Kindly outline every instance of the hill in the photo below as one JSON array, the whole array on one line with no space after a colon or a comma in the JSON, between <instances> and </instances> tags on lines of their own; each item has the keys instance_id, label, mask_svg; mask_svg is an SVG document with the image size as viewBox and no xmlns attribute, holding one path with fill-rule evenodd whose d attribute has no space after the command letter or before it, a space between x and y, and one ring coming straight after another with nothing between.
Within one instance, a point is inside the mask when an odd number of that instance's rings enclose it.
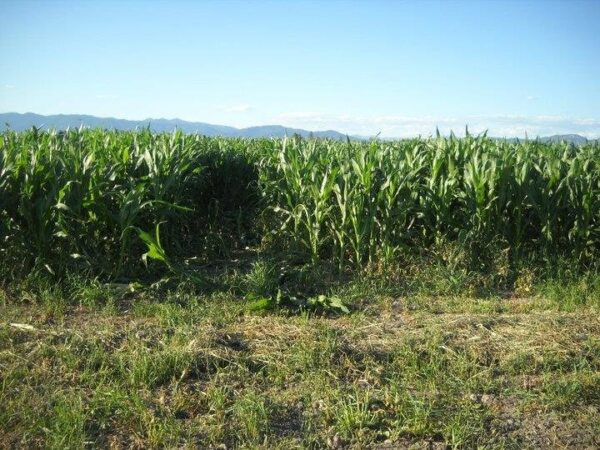
<instances>
[{"instance_id":1,"label":"hill","mask_svg":"<svg viewBox=\"0 0 600 450\"><path fill-rule=\"evenodd\" d=\"M130 120L107 117L98 117L90 115L80 115L76 114L42 115L31 113L0 113L0 123L9 125L12 130L21 131L32 127L51 128L58 129L75 128L82 125L97 128L121 130L130 130L148 127L156 132L172 131L176 128L188 133L198 133L209 136L240 137L281 137L297 134L307 137L311 135L317 137L337 139L347 139L345 134L332 130L313 131L276 125L270 125L241 128L197 122L191 122L178 119L161 119Z\"/></svg>"},{"instance_id":2,"label":"hill","mask_svg":"<svg viewBox=\"0 0 600 450\"><path fill-rule=\"evenodd\" d=\"M22 131L33 127L60 129L77 128L83 125L88 127L121 130L131 130L148 127L155 132L168 132L179 129L187 133L197 133L209 136L238 137L256 138L265 137L283 137L298 134L304 137L314 136L315 137L342 140L349 138L357 140L366 140L370 137L362 136L348 136L335 130L313 131L297 128L286 127L279 125L267 125L242 128L198 122L192 122L179 119L156 119L132 120L76 114L42 115L31 113L0 113L0 124L5 124L15 131ZM575 133L536 138L543 142L568 142L577 145L583 145L593 141ZM496 138L505 139L510 142L516 142L522 140L517 138Z\"/></svg>"},{"instance_id":3,"label":"hill","mask_svg":"<svg viewBox=\"0 0 600 450\"><path fill-rule=\"evenodd\" d=\"M547 137L539 138L543 142L569 142L578 145L583 145L589 142L587 138L577 134L567 134L565 135L555 135Z\"/></svg>"}]
</instances>

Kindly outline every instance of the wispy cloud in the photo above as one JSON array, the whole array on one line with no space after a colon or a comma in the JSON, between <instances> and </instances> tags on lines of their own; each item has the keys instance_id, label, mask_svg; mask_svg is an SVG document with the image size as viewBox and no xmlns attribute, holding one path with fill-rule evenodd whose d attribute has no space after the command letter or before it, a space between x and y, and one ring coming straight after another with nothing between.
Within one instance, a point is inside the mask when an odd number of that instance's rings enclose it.
<instances>
[{"instance_id":1,"label":"wispy cloud","mask_svg":"<svg viewBox=\"0 0 600 450\"><path fill-rule=\"evenodd\" d=\"M243 113L251 111L254 109L251 105L245 104L241 104L239 105L235 105L225 106L221 108L224 112L237 113Z\"/></svg>"},{"instance_id":2,"label":"wispy cloud","mask_svg":"<svg viewBox=\"0 0 600 450\"><path fill-rule=\"evenodd\" d=\"M14 89L15 87L15 85L11 84L5 84L2 86L6 89Z\"/></svg>"},{"instance_id":3,"label":"wispy cloud","mask_svg":"<svg viewBox=\"0 0 600 450\"><path fill-rule=\"evenodd\" d=\"M457 134L463 134L466 125L472 133L480 133L487 130L489 135L503 137L546 136L546 135L575 133L591 138L600 138L600 119L588 118L573 118L554 116L497 115L489 116L447 117L425 116L421 117L399 116L367 116L363 117L348 115L334 115L315 112L291 112L274 117L274 122L291 127L299 127L313 130L332 129L351 134L370 136L380 133L384 137L404 137L421 135L425 136L434 134L437 127L442 133L447 134L453 131Z\"/></svg>"}]
</instances>

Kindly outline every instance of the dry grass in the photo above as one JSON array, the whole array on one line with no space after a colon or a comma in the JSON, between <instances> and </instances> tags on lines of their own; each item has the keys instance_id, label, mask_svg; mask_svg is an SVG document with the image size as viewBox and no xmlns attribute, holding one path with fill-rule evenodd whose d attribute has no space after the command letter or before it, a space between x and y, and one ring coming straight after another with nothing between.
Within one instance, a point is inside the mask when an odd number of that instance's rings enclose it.
<instances>
[{"instance_id":1,"label":"dry grass","mask_svg":"<svg viewBox=\"0 0 600 450\"><path fill-rule=\"evenodd\" d=\"M278 314L258 315L245 312L243 305L231 298L183 305L167 301L158 303L142 296L120 310L76 307L59 317L34 306L4 305L0 327L0 439L3 447L220 448L363 448L593 448L599 445L600 359L600 320L593 310L582 307L572 312L561 312L542 299L489 300L502 303L503 312L482 312L481 302L468 299L448 301L446 310L440 304L436 314L419 307L398 312L398 300L380 298L367 312L341 317ZM31 325L34 329L9 325L14 323Z\"/></svg>"}]
</instances>

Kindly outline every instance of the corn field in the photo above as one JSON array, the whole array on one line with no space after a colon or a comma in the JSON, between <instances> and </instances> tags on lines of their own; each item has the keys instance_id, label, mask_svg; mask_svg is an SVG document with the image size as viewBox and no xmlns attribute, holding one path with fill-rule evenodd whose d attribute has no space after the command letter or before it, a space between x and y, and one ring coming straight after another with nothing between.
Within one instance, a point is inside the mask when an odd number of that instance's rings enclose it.
<instances>
[{"instance_id":1,"label":"corn field","mask_svg":"<svg viewBox=\"0 0 600 450\"><path fill-rule=\"evenodd\" d=\"M275 232L286 236L290 243L303 246L313 259L333 258L340 263L350 261L359 266L379 260L393 259L397 254L415 247L426 247L442 241L453 240L483 249L487 243L502 242L515 252L533 249L548 253L565 250L581 258L600 250L600 149L597 145L579 148L568 145L551 145L532 142L517 144L495 141L481 137L468 137L464 139L437 139L394 142L349 143L288 141L280 143L272 154L261 162L261 185L269 206L280 216Z\"/></svg>"},{"instance_id":2,"label":"corn field","mask_svg":"<svg viewBox=\"0 0 600 450\"><path fill-rule=\"evenodd\" d=\"M596 144L577 147L567 144L545 144L535 141L514 143L477 136L386 141L335 141L292 138L280 139L224 139L174 133L157 135L149 131L121 132L79 129L62 132L34 130L23 132L4 131L0 145L0 256L4 275L22 273L38 267L57 274L81 269L112 278L144 270L140 257L146 249L140 233L160 228L161 243L166 253L175 257L196 256L207 259L225 256L233 249L254 245L264 250L294 253L313 263L326 259L345 269L391 262L446 242L457 242L475 253L488 251L492 244L508 249L515 258L523 254L566 255L578 261L592 261L600 254L600 146Z\"/></svg>"}]
</instances>

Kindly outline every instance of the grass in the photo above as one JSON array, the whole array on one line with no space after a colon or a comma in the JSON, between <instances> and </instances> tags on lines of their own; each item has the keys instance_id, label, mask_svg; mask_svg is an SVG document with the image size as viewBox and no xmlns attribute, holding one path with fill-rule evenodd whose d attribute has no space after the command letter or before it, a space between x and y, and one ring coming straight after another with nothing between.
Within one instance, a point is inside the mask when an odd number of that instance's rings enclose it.
<instances>
[{"instance_id":1,"label":"grass","mask_svg":"<svg viewBox=\"0 0 600 450\"><path fill-rule=\"evenodd\" d=\"M27 286L3 292L0 328L0 442L7 447L80 448L84 447L183 448L467 448L582 448L599 446L600 346L599 296L590 277L585 285L563 283L559 297L551 283L534 286L530 296L470 298L464 295L432 296L426 291L394 297L382 282L349 281L331 289L356 311L350 315L291 314L283 308L266 314L250 311L242 295L228 290L204 294L183 289L118 291L98 283L72 281L78 289L43 288L40 295ZM238 277L255 289L269 286L263 274L270 266L260 263L248 267L248 275ZM589 298L581 302L570 301L585 291Z\"/></svg>"}]
</instances>

